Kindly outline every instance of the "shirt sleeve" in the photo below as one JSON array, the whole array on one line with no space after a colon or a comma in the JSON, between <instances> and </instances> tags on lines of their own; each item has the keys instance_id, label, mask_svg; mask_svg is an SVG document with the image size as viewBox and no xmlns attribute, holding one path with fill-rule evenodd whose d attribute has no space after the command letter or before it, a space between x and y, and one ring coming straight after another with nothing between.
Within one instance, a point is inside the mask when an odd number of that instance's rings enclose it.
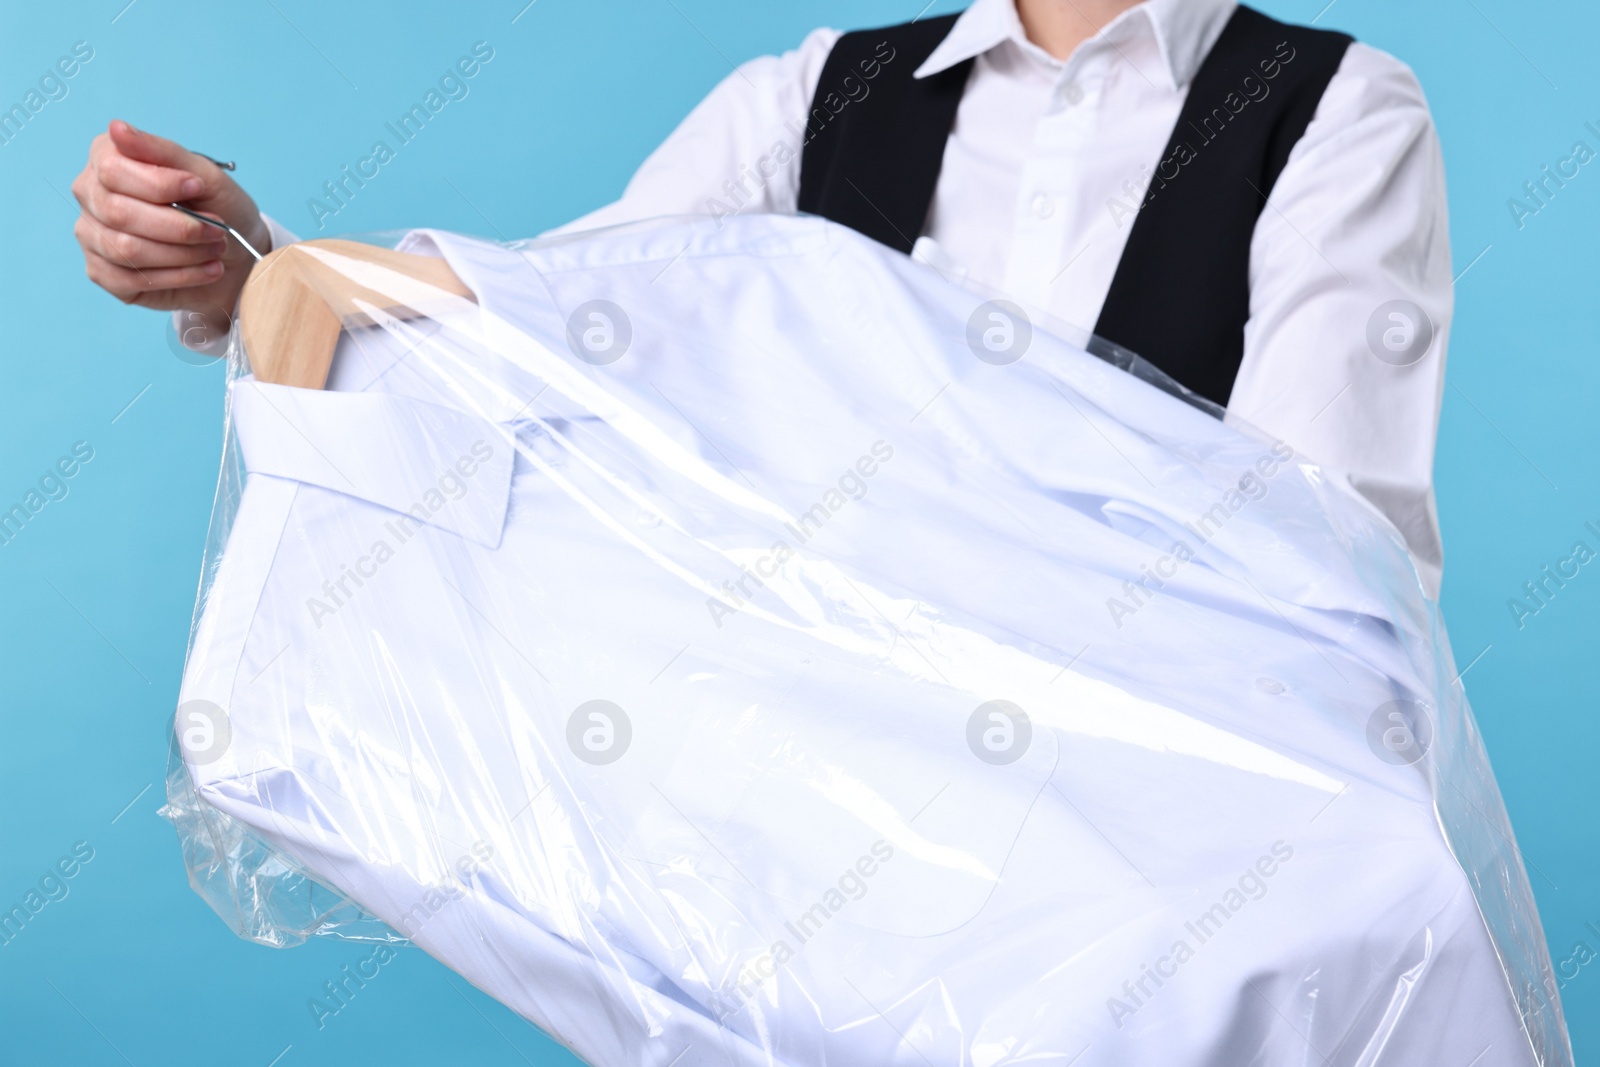
<instances>
[{"instance_id":1,"label":"shirt sleeve","mask_svg":"<svg viewBox=\"0 0 1600 1067\"><path fill-rule=\"evenodd\" d=\"M1443 559L1431 477L1454 295L1441 147L1421 88L1408 66L1375 48L1352 44L1302 139L1293 151L1256 226L1251 252L1250 303L1244 357L1229 403L1229 420L1242 420L1284 441L1346 482L1391 520L1404 537L1429 595L1437 597Z\"/></svg>"},{"instance_id":2,"label":"shirt sleeve","mask_svg":"<svg viewBox=\"0 0 1600 1067\"><path fill-rule=\"evenodd\" d=\"M824 63L841 33L824 27L809 34L798 48L778 56L761 57L742 64L713 90L641 165L618 200L550 232L556 235L663 216L693 214L794 213L797 209L801 149L804 143L806 121Z\"/></svg>"}]
</instances>

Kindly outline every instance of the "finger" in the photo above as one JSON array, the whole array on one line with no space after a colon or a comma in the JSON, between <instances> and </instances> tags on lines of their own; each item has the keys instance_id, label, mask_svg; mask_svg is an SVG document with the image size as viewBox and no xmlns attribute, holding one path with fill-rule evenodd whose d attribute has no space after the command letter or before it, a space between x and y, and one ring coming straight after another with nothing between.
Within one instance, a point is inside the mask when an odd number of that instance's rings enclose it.
<instances>
[{"instance_id":1,"label":"finger","mask_svg":"<svg viewBox=\"0 0 1600 1067\"><path fill-rule=\"evenodd\" d=\"M164 204L154 204L104 190L92 191L83 209L95 222L109 230L131 234L151 240L174 244L210 244L225 235L223 231L193 218Z\"/></svg>"},{"instance_id":2,"label":"finger","mask_svg":"<svg viewBox=\"0 0 1600 1067\"><path fill-rule=\"evenodd\" d=\"M119 153L104 153L95 167L96 177L101 185L108 190L149 202L165 204L199 198L206 189L201 179L188 171L140 161Z\"/></svg>"},{"instance_id":3,"label":"finger","mask_svg":"<svg viewBox=\"0 0 1600 1067\"><path fill-rule=\"evenodd\" d=\"M201 265L178 267L159 267L147 269L135 269L106 258L91 250L85 250L86 271L90 280L125 302L132 302L141 296L148 296L159 291L194 288L215 282L222 274L222 263L214 260Z\"/></svg>"},{"instance_id":4,"label":"finger","mask_svg":"<svg viewBox=\"0 0 1600 1067\"><path fill-rule=\"evenodd\" d=\"M121 120L112 120L108 130L110 139L119 154L130 160L186 173L200 181L201 189L197 192L172 199L195 199L214 194L221 183L224 172L206 157L188 150L170 140L140 130Z\"/></svg>"},{"instance_id":5,"label":"finger","mask_svg":"<svg viewBox=\"0 0 1600 1067\"><path fill-rule=\"evenodd\" d=\"M81 246L113 262L135 269L200 265L211 260L221 259L226 254L226 243L220 240L205 244L176 244L152 240L129 233L109 230L81 215L74 226L74 232Z\"/></svg>"},{"instance_id":6,"label":"finger","mask_svg":"<svg viewBox=\"0 0 1600 1067\"><path fill-rule=\"evenodd\" d=\"M115 145L108 133L99 133L91 140L86 169L92 170L98 159L106 153L112 151L116 151Z\"/></svg>"}]
</instances>

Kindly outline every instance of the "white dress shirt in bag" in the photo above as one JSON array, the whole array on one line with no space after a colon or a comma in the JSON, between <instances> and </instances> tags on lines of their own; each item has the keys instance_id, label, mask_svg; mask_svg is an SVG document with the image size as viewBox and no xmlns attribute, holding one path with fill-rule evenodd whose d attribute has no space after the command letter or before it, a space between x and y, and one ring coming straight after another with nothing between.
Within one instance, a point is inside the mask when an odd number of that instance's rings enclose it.
<instances>
[{"instance_id":1,"label":"white dress shirt in bag","mask_svg":"<svg viewBox=\"0 0 1600 1067\"><path fill-rule=\"evenodd\" d=\"M235 381L231 424L248 478L195 634L181 699L225 710L228 743L186 755L201 798L598 1065L1145 1064L1468 1062L1523 1067L1536 1061L1505 968L1548 957L1488 926L1435 811L1434 775L1471 797L1491 852L1505 818L1406 547L1376 511L1286 444L1248 436L1042 332L1009 366L978 359L966 333L980 299L850 230L819 220L760 216L637 226L510 249L425 230L402 247L443 255L475 295L424 318L388 318L345 335L324 392ZM1496 915L1532 911L1524 875L1511 853L1469 856ZM1429 751L1391 760L1383 710L1398 700L1425 704ZM370 287L415 285L353 262ZM1560 1016L1539 1016L1541 1049Z\"/></svg>"}]
</instances>

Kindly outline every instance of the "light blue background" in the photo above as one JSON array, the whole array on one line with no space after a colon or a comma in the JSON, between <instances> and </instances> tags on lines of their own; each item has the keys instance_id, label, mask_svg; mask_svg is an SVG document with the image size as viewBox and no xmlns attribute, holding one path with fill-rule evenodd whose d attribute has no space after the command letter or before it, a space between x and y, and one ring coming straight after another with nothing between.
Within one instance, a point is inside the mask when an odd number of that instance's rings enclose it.
<instances>
[{"instance_id":1,"label":"light blue background","mask_svg":"<svg viewBox=\"0 0 1600 1067\"><path fill-rule=\"evenodd\" d=\"M218 460L222 374L174 358L157 314L123 307L88 283L70 230L77 211L67 191L94 134L117 116L240 164L239 176L264 207L304 234L314 231L305 203L476 40L489 40L497 54L456 101L369 184L326 232L436 226L488 235L528 236L612 199L638 162L736 61L794 46L816 24L850 28L911 19L923 0L826 0L782 6L731 0L549 0L456 4L242 0L236 3L107 0L98 4L9 4L0 38L0 104L10 105L76 40L91 42L96 56L0 155L0 325L0 504L8 506L78 440L89 441L96 456L0 556L0 905L9 908L73 842L89 841L96 856L0 956L0 1064L259 1064L552 1064L573 1062L549 1040L418 952L406 951L319 1032L305 1002L363 948L323 941L282 953L237 941L186 886L174 832L155 812ZM1446 546L1445 614L1529 867L1553 953L1560 960L1580 940L1600 951L1600 734L1594 692L1600 617L1600 564L1592 564L1520 631L1506 602L1600 520L1595 294L1600 288L1600 167L1590 166L1520 231L1507 199L1600 125L1600 15L1592 4L1555 0L1531 8L1504 0L1336 0L1318 24L1347 30L1409 62L1430 96L1447 156L1456 269L1462 272L1439 449L1438 492ZM1600 1053L1600 960L1580 969L1564 993L1580 1064ZM1309 22L1327 0L1278 0L1263 7L1280 18Z\"/></svg>"}]
</instances>

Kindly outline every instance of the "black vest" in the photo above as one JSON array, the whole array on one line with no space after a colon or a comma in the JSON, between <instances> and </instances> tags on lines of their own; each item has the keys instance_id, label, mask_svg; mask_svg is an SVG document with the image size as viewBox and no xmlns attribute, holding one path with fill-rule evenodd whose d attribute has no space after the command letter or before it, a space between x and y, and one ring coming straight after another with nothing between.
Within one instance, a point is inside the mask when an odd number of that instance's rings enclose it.
<instances>
[{"instance_id":1,"label":"black vest","mask_svg":"<svg viewBox=\"0 0 1600 1067\"><path fill-rule=\"evenodd\" d=\"M1148 161L1155 171L1142 204L1124 203L1138 211L1089 347L1106 356L1116 345L1139 354L1195 393L1225 406L1242 359L1244 327L1249 314L1249 253L1254 227L1291 151L1308 126L1352 39L1346 35L1285 24L1240 5L1194 76L1174 130L1159 159ZM926 221L947 141L973 61L920 80L911 76L951 29L956 15L841 36L823 67L808 123L801 163L798 209L835 220L902 252L909 252Z\"/></svg>"}]
</instances>

